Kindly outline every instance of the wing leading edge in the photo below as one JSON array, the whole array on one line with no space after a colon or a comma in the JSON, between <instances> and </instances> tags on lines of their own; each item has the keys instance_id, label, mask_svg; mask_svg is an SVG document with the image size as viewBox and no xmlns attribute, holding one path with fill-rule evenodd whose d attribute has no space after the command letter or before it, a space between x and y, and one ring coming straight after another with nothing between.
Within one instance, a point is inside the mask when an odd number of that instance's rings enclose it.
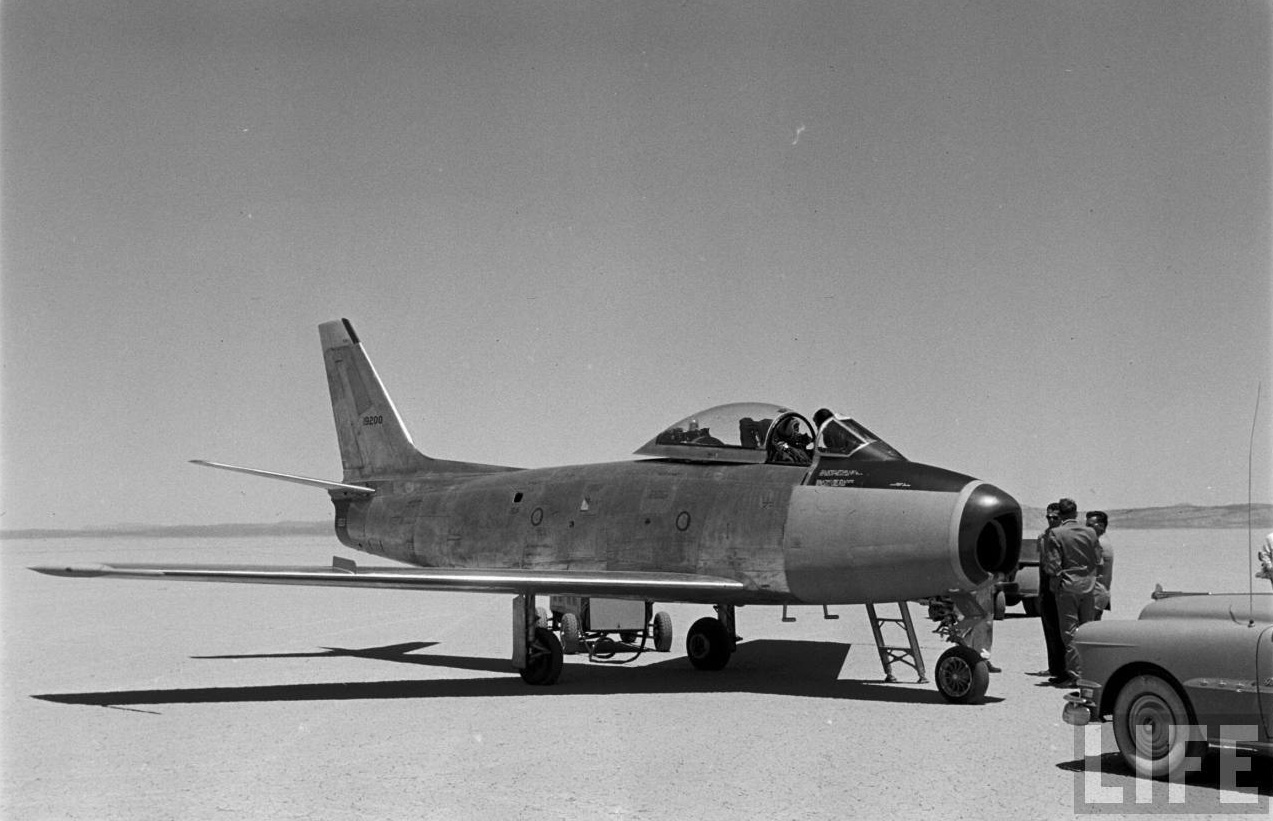
<instances>
[{"instance_id":1,"label":"wing leading edge","mask_svg":"<svg viewBox=\"0 0 1273 821\"><path fill-rule=\"evenodd\" d=\"M748 591L744 582L707 575L622 571L540 570L461 568L358 567L353 562L334 558L332 567L280 566L97 564L36 566L29 569L48 575L81 578L113 578L170 581L190 581L425 590L492 593L597 596L656 600L717 603Z\"/></svg>"}]
</instances>

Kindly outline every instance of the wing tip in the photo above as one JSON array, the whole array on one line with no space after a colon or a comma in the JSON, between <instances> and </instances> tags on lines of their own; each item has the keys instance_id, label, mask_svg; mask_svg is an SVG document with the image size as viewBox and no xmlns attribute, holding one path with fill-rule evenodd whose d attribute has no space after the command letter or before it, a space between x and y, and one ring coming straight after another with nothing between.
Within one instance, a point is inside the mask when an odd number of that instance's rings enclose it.
<instances>
[{"instance_id":1,"label":"wing tip","mask_svg":"<svg viewBox=\"0 0 1273 821\"><path fill-rule=\"evenodd\" d=\"M93 577L106 575L109 571L109 566L101 564L88 564L86 565L50 565L32 566L27 569L42 574L61 577Z\"/></svg>"}]
</instances>

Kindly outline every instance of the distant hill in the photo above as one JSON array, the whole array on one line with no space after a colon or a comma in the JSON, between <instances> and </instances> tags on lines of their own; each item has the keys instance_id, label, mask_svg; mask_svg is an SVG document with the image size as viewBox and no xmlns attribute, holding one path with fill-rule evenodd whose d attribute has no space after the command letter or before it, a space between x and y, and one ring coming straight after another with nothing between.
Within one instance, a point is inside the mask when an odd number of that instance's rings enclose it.
<instances>
[{"instance_id":1,"label":"distant hill","mask_svg":"<svg viewBox=\"0 0 1273 821\"><path fill-rule=\"evenodd\" d=\"M1244 504L1220 506L1199 506L1182 504L1169 506L1125 509L1106 508L1112 529L1181 529L1186 528L1211 529L1244 528L1248 527L1248 507ZM1250 524L1258 530L1273 529L1273 504L1256 504L1250 507ZM1043 508L1025 507L1023 511L1025 533L1035 533L1046 526Z\"/></svg>"},{"instance_id":2,"label":"distant hill","mask_svg":"<svg viewBox=\"0 0 1273 821\"><path fill-rule=\"evenodd\" d=\"M38 529L16 530L0 530L0 539L87 538L138 538L316 536L334 535L334 529L331 519L317 522L242 523L236 524L155 526L135 524L72 530ZM1244 504L1217 506L1182 505L1127 509L1107 509L1113 529L1162 529L1185 528L1209 529L1246 528L1248 524L1248 507ZM1273 529L1273 504L1256 504L1251 507L1251 524L1259 531ZM1046 526L1042 508L1027 506L1023 508L1024 530L1026 534L1036 534Z\"/></svg>"}]
</instances>

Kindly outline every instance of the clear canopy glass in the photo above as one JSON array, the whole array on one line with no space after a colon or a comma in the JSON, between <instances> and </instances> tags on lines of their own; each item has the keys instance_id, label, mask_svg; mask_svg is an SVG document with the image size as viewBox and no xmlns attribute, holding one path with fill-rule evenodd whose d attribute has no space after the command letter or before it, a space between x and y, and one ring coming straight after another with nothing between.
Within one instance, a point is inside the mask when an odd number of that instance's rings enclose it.
<instances>
[{"instance_id":1,"label":"clear canopy glass","mask_svg":"<svg viewBox=\"0 0 1273 821\"><path fill-rule=\"evenodd\" d=\"M817 430L808 417L785 406L755 402L720 405L694 413L669 426L636 451L636 455L669 458L690 461L748 463L782 462L792 464L808 464L814 453L841 458L880 460L903 460L900 453L856 421L824 409L813 414L822 424Z\"/></svg>"}]
</instances>

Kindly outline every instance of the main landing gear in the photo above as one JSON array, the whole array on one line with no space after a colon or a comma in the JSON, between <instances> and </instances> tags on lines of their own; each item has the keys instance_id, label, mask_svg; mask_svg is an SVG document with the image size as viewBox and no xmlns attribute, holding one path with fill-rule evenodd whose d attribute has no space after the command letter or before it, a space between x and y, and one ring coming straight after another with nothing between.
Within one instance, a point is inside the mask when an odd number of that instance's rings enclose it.
<instances>
[{"instance_id":1,"label":"main landing gear","mask_svg":"<svg viewBox=\"0 0 1273 821\"><path fill-rule=\"evenodd\" d=\"M513 604L513 663L526 683L541 686L554 684L559 678L563 665L563 653L561 643L551 629L540 625L541 617L535 606L534 594L522 594L515 597Z\"/></svg>"},{"instance_id":2,"label":"main landing gear","mask_svg":"<svg viewBox=\"0 0 1273 821\"><path fill-rule=\"evenodd\" d=\"M695 622L687 632L686 647L687 656L694 667L701 670L719 670L725 667L737 646L738 637L735 631L735 605L715 605L717 617L704 617Z\"/></svg>"}]
</instances>

